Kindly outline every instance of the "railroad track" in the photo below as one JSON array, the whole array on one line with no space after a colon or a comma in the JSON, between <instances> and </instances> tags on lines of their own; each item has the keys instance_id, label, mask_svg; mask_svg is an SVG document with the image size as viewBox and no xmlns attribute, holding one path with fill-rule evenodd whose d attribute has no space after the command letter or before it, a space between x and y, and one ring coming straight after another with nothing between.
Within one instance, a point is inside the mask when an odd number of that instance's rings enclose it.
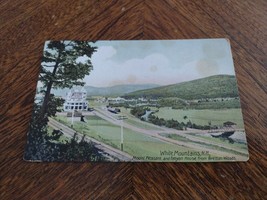
<instances>
[{"instance_id":1,"label":"railroad track","mask_svg":"<svg viewBox=\"0 0 267 200\"><path fill-rule=\"evenodd\" d=\"M98 141L93 138L89 137L90 136L85 135L85 140L88 141L92 141L96 147L104 152L105 156L111 159L124 162L134 161L133 156L130 155L124 152L114 148L110 146ZM48 125L54 129L57 129L62 131L64 135L71 138L73 137L76 132L78 141L82 140L83 134L78 132L55 120L51 118L49 118L49 120Z\"/></svg>"}]
</instances>

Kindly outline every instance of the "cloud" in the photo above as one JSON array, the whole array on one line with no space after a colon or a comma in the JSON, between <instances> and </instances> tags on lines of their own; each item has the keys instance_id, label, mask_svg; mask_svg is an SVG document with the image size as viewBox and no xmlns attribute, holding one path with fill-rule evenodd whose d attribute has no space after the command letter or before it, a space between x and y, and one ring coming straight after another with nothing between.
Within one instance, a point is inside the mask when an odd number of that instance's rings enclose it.
<instances>
[{"instance_id":1,"label":"cloud","mask_svg":"<svg viewBox=\"0 0 267 200\"><path fill-rule=\"evenodd\" d=\"M123 68L138 68L144 70L148 69L152 66L163 67L167 67L169 63L169 60L164 55L160 54L151 54L141 59L135 59L137 58L131 59L130 59L120 64L120 67Z\"/></svg>"},{"instance_id":2,"label":"cloud","mask_svg":"<svg viewBox=\"0 0 267 200\"><path fill-rule=\"evenodd\" d=\"M84 55L82 56L81 56L76 59L76 63L82 63L83 64L87 62L89 58L88 56Z\"/></svg>"},{"instance_id":3,"label":"cloud","mask_svg":"<svg viewBox=\"0 0 267 200\"><path fill-rule=\"evenodd\" d=\"M97 52L95 52L92 56L92 60L98 61L105 60L111 58L117 53L116 49L111 46L100 46L99 48L98 46Z\"/></svg>"},{"instance_id":4,"label":"cloud","mask_svg":"<svg viewBox=\"0 0 267 200\"><path fill-rule=\"evenodd\" d=\"M123 42L116 42L104 43L108 45L99 46L97 52L94 53L91 60L94 68L89 76L85 80L87 85L98 86L111 86L121 84L140 84L151 83L165 85L177 83L205 77L217 74L234 74L231 53L229 50L229 44L223 40L197 40L192 41L180 41L175 43L174 41L160 41L160 44L147 42L142 43L142 45L138 44Z\"/></svg>"},{"instance_id":5,"label":"cloud","mask_svg":"<svg viewBox=\"0 0 267 200\"><path fill-rule=\"evenodd\" d=\"M94 68L91 74L87 79L87 85L111 86L121 84L131 84L151 83L155 82L159 78L156 74L164 74L168 73L169 63L168 58L161 54L154 53L156 54L151 54L141 59L139 58L135 58L127 60L121 63L119 62L115 62L110 59L103 60L103 56L95 57L92 61ZM107 49L104 50L107 52L112 52L111 50L107 51ZM109 54L106 53L105 56ZM163 81L160 80L156 82Z\"/></svg>"},{"instance_id":6,"label":"cloud","mask_svg":"<svg viewBox=\"0 0 267 200\"><path fill-rule=\"evenodd\" d=\"M160 54L152 54L147 56L142 59L131 59L126 61L122 63L114 63L113 67L113 71L118 73L116 74L112 74L115 81L110 79L109 84L109 85L113 85L114 83L119 81L121 84L134 83L151 83L151 81L155 81L158 77L155 77L156 73L166 73L166 69L168 69L169 61L166 57ZM110 73L112 73L111 70Z\"/></svg>"},{"instance_id":7,"label":"cloud","mask_svg":"<svg viewBox=\"0 0 267 200\"><path fill-rule=\"evenodd\" d=\"M150 71L153 72L157 72L158 68L156 65L152 65L150 68Z\"/></svg>"},{"instance_id":8,"label":"cloud","mask_svg":"<svg viewBox=\"0 0 267 200\"><path fill-rule=\"evenodd\" d=\"M219 74L219 71L220 69L217 62L215 61L217 60L206 59L202 59L196 62L196 66L195 68L200 75L205 76L211 76L209 75Z\"/></svg>"}]
</instances>

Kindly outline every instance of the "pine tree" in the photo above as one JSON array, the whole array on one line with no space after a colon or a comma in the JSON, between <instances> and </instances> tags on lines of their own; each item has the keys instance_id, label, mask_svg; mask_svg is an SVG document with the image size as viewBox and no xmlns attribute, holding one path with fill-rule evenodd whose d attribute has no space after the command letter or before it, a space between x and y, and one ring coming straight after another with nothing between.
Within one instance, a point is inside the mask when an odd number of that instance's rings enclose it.
<instances>
[{"instance_id":1,"label":"pine tree","mask_svg":"<svg viewBox=\"0 0 267 200\"><path fill-rule=\"evenodd\" d=\"M48 104L52 87L53 88L70 88L75 85L83 86L85 84L82 80L85 76L90 74L90 72L93 68L90 58L97 48L91 46L89 42L81 41L50 41L45 44L44 54L41 65L42 65L39 79L43 84L45 93L41 111L43 119L47 114ZM80 62L77 60L81 57L85 57L84 62Z\"/></svg>"},{"instance_id":2,"label":"pine tree","mask_svg":"<svg viewBox=\"0 0 267 200\"><path fill-rule=\"evenodd\" d=\"M30 160L55 161L67 161L71 160L75 161L94 160L103 160L104 158L101 153L102 151L94 146L92 142L87 142L83 139L81 142L77 142L76 133L73 137L70 142L62 143L55 143L54 140L58 140L63 134L60 130L53 130L51 135L47 135L47 129L48 117L55 116L58 109L63 104L63 100L55 97L51 92L51 88L70 88L75 85L83 86L85 84L83 80L85 76L90 74L90 72L93 68L90 58L97 48L90 45L89 42L73 41L50 41L45 44L44 54L41 65L41 68L39 80L43 86L42 93L44 93L44 97L42 105L34 103L34 107L29 131L25 157L25 159ZM83 62L79 62L79 57L84 57Z\"/></svg>"}]
</instances>

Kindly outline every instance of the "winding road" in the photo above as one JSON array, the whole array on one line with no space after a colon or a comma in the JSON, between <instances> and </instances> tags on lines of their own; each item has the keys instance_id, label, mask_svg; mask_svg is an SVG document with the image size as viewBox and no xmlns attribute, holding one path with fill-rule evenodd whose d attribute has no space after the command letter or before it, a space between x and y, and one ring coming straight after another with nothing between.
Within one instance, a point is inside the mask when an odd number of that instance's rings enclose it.
<instances>
[{"instance_id":1,"label":"winding road","mask_svg":"<svg viewBox=\"0 0 267 200\"><path fill-rule=\"evenodd\" d=\"M123 126L123 127L134 131L140 133L147 135L147 136L155 138L165 143L173 144L189 148L196 151L207 151L213 155L220 156L235 157L236 161L240 161L247 160L247 156L245 156L245 152L241 150L227 146L218 142L210 142L206 140L186 133L192 132L192 130L184 131L163 127L159 127L154 125L150 129L146 129L138 127L128 123L124 120L118 120L118 115L111 113L104 108L95 108L95 110L89 113L83 113L83 115L94 115L99 117L117 126ZM96 140L86 135L86 140L94 142L96 146L112 158L116 158L121 161L134 161L132 156L124 152ZM73 137L75 131L72 129L49 117L49 121L48 125L55 129L61 129L64 134L68 137ZM176 134L189 140L190 141L179 141L159 135L163 133ZM80 140L83 135L82 133L77 133L77 134ZM221 149L229 150L233 152L226 152ZM148 123L146 122L138 121L138 123ZM219 149L214 149L215 146ZM196 130L202 132L202 130ZM213 148L211 146L212 144Z\"/></svg>"},{"instance_id":2,"label":"winding road","mask_svg":"<svg viewBox=\"0 0 267 200\"><path fill-rule=\"evenodd\" d=\"M219 147L217 148L222 148L233 151L238 153L245 154L245 152L241 150L227 146L218 142L213 141L212 143L206 140L192 135L186 134L187 133L191 133L192 131L193 130L184 131L163 127L159 127L163 130L152 130L154 129L149 130L137 127L128 123L124 121L123 123L123 127L126 128L130 129L137 132L142 133L166 142L186 147L189 147L190 149L194 149L198 151L208 151L211 153L222 156L234 156L241 160L246 158L245 156L241 156L214 149L203 147L204 146L197 143L201 143L205 145L213 145ZM116 116L108 111L96 108L93 112L93 113L99 117L116 125L121 126L121 121L116 119ZM176 134L189 140L194 143L191 143L180 141L165 137L160 135L161 133ZM203 134L203 130L196 130L201 132ZM139 121L139 123L147 123L145 122Z\"/></svg>"}]
</instances>

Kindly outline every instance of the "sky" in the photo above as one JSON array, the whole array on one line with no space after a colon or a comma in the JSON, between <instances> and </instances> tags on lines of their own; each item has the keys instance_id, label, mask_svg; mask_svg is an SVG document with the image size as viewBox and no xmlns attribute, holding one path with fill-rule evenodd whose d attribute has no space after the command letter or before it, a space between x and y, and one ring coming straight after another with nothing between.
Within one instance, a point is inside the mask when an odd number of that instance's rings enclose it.
<instances>
[{"instance_id":1,"label":"sky","mask_svg":"<svg viewBox=\"0 0 267 200\"><path fill-rule=\"evenodd\" d=\"M98 87L107 87L125 84L147 84L168 85L210 76L218 74L224 74L235 75L229 40L223 39L196 39L194 40L149 40L103 41L98 41L90 45L97 47L97 52L93 53L91 60L93 65L93 69L89 75L84 78L86 85ZM85 56L77 58L76 62L84 62L88 57Z\"/></svg>"},{"instance_id":2,"label":"sky","mask_svg":"<svg viewBox=\"0 0 267 200\"><path fill-rule=\"evenodd\" d=\"M229 41L225 39L202 39L200 40L164 40L112 41L98 41L92 45L98 47L98 50L92 56L91 60L93 65L93 69L90 74L91 75L85 77L86 85L98 87L106 87L124 84L150 84L167 85L196 79L218 74L224 74L235 75ZM80 59L81 63L84 58L86 57Z\"/></svg>"}]
</instances>

